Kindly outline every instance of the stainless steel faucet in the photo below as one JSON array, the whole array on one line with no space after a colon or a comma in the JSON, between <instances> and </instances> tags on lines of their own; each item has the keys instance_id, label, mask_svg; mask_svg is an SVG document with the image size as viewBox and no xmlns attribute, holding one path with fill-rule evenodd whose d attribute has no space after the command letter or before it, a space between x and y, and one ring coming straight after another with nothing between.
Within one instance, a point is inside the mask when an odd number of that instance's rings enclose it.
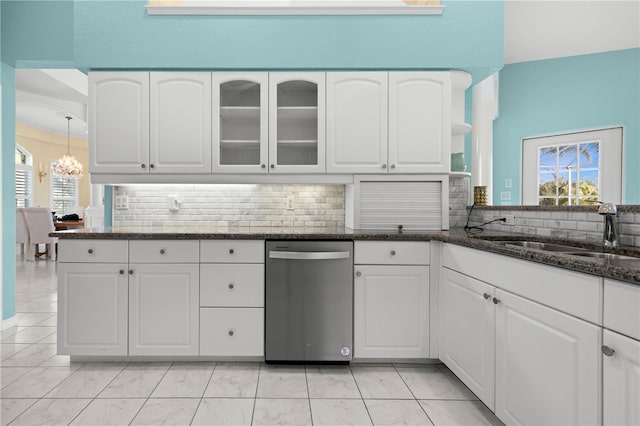
<instances>
[{"instance_id":1,"label":"stainless steel faucet","mask_svg":"<svg viewBox=\"0 0 640 426\"><path fill-rule=\"evenodd\" d=\"M598 213L604 216L604 222L603 243L604 247L618 247L618 234L617 225L615 219L616 214L617 216L617 206L613 203L603 203L599 206Z\"/></svg>"}]
</instances>

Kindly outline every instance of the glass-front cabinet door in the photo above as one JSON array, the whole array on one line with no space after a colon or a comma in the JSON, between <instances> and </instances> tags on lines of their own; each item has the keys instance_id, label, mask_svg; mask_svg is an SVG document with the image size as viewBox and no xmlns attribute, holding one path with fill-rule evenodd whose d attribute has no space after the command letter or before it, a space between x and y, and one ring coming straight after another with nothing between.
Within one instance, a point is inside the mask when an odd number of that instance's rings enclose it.
<instances>
[{"instance_id":1,"label":"glass-front cabinet door","mask_svg":"<svg viewBox=\"0 0 640 426\"><path fill-rule=\"evenodd\" d=\"M325 73L269 73L269 80L269 173L325 173Z\"/></svg>"},{"instance_id":2,"label":"glass-front cabinet door","mask_svg":"<svg viewBox=\"0 0 640 426\"><path fill-rule=\"evenodd\" d=\"M216 73L212 73L213 125L213 173L267 173L268 151L268 73Z\"/></svg>"}]
</instances>

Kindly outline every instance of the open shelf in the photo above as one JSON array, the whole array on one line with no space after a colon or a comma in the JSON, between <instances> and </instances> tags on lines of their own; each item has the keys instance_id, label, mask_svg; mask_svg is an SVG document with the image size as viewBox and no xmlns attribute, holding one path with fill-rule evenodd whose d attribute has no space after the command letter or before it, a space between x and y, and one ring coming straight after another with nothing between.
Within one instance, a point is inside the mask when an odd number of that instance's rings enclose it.
<instances>
[{"instance_id":1,"label":"open shelf","mask_svg":"<svg viewBox=\"0 0 640 426\"><path fill-rule=\"evenodd\" d=\"M470 124L464 123L456 123L452 124L452 134L453 136L464 135L468 133L472 130L472 126Z\"/></svg>"}]
</instances>

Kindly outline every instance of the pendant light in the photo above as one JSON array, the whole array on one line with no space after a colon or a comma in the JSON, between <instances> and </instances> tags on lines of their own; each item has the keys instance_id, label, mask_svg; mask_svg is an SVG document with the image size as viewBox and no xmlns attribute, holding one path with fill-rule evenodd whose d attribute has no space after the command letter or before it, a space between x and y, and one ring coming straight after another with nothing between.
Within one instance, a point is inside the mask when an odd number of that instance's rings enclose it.
<instances>
[{"instance_id":1,"label":"pendant light","mask_svg":"<svg viewBox=\"0 0 640 426\"><path fill-rule=\"evenodd\" d=\"M67 123L67 148L68 146L67 154L54 163L53 170L54 175L64 178L71 179L78 179L83 177L83 167L70 153L70 122L72 117L66 115Z\"/></svg>"}]
</instances>

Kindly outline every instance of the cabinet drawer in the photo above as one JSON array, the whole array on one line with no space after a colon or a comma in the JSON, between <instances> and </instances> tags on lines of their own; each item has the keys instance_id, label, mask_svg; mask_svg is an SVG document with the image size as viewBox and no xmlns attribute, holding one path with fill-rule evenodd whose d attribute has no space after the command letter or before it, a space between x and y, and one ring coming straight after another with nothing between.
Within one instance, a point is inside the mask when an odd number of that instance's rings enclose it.
<instances>
[{"instance_id":1,"label":"cabinet drawer","mask_svg":"<svg viewBox=\"0 0 640 426\"><path fill-rule=\"evenodd\" d=\"M199 255L199 245L197 240L183 241L160 240L148 241L142 241L136 240L129 242L130 256L130 263L198 263Z\"/></svg>"},{"instance_id":2,"label":"cabinet drawer","mask_svg":"<svg viewBox=\"0 0 640 426\"><path fill-rule=\"evenodd\" d=\"M403 264L410 265L428 265L430 256L430 246L428 242L376 241L356 241L354 245L354 264L370 264L399 265Z\"/></svg>"},{"instance_id":3,"label":"cabinet drawer","mask_svg":"<svg viewBox=\"0 0 640 426\"><path fill-rule=\"evenodd\" d=\"M640 340L640 286L613 280L605 279L604 286L604 327L636 339Z\"/></svg>"},{"instance_id":4,"label":"cabinet drawer","mask_svg":"<svg viewBox=\"0 0 640 426\"><path fill-rule=\"evenodd\" d=\"M200 308L200 355L217 356L264 356L264 310L260 308Z\"/></svg>"},{"instance_id":5,"label":"cabinet drawer","mask_svg":"<svg viewBox=\"0 0 640 426\"><path fill-rule=\"evenodd\" d=\"M264 240L206 240L200 242L201 247L200 262L206 262L237 263L264 263Z\"/></svg>"},{"instance_id":6,"label":"cabinet drawer","mask_svg":"<svg viewBox=\"0 0 640 426\"><path fill-rule=\"evenodd\" d=\"M59 262L90 263L128 263L128 242L125 240L67 240L61 239L59 242Z\"/></svg>"},{"instance_id":7,"label":"cabinet drawer","mask_svg":"<svg viewBox=\"0 0 640 426\"><path fill-rule=\"evenodd\" d=\"M264 307L264 264L201 264L200 269L200 305L210 307Z\"/></svg>"}]
</instances>

